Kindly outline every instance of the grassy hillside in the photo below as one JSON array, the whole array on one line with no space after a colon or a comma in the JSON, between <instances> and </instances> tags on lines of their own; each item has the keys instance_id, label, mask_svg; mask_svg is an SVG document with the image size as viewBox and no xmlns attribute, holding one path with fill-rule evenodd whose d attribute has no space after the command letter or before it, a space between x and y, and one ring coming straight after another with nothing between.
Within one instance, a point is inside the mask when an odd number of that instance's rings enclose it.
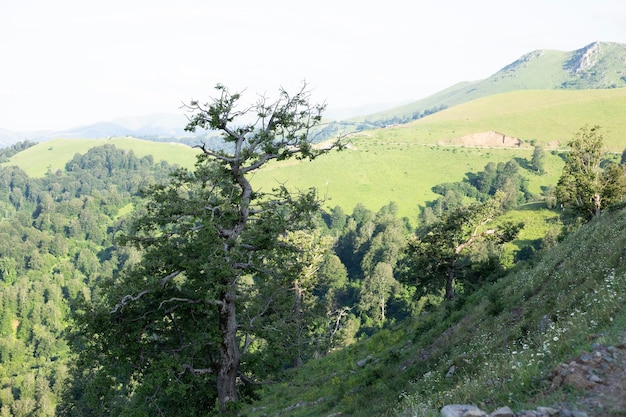
<instances>
[{"instance_id":1,"label":"grassy hillside","mask_svg":"<svg viewBox=\"0 0 626 417\"><path fill-rule=\"evenodd\" d=\"M606 146L612 151L621 152L626 146L626 120L623 116L626 108L626 89L610 89L602 90L519 91L487 97L453 107L409 124L388 128L398 141L425 143L445 143L469 134L492 130L522 139L524 146L528 146L532 139L547 146L564 146L580 128L586 125L600 125L604 130Z\"/></svg>"},{"instance_id":2,"label":"grassy hillside","mask_svg":"<svg viewBox=\"0 0 626 417\"><path fill-rule=\"evenodd\" d=\"M8 162L3 165L16 165L23 169L29 176L39 178L44 176L49 170L54 171L64 168L65 164L77 153L85 154L90 148L107 144L112 144L119 148L131 150L139 157L152 155L155 161L164 160L172 164L178 164L182 166L192 167L195 162L195 155L197 151L187 146L173 143L153 142L125 137L124 138L100 139L65 139L61 138L41 143L17 154Z\"/></svg>"},{"instance_id":3,"label":"grassy hillside","mask_svg":"<svg viewBox=\"0 0 626 417\"><path fill-rule=\"evenodd\" d=\"M602 126L608 150L620 153L626 146L626 118L622 117L626 104L626 89L604 90L520 91L492 96L459 105L408 124L359 132L350 136L351 148L343 152L326 156L311 163L289 163L273 166L256 175L255 182L261 185L279 181L296 188L316 186L322 195L328 195L327 206L339 205L350 211L358 201L374 210L391 201L398 203L402 215L414 220L417 207L436 197L429 188L443 182L461 180L467 172L478 172L490 161L507 161L513 158L529 159L532 153L531 141L550 147L563 149L577 131L586 124ZM494 130L523 140L520 149L484 148L463 147L457 139L470 134ZM539 176L527 172L533 193L539 193L543 185L556 184L563 165L561 157L548 154L546 162L547 175ZM455 143L457 147L435 146Z\"/></svg>"},{"instance_id":4,"label":"grassy hillside","mask_svg":"<svg viewBox=\"0 0 626 417\"><path fill-rule=\"evenodd\" d=\"M626 209L607 214L585 226L558 245L530 263L518 267L496 282L484 284L476 293L459 297L456 301L442 304L433 311L414 314L412 321L379 332L347 348L306 364L301 368L287 373L286 380L265 386L260 401L242 411L246 416L326 416L330 415L381 416L437 415L440 408L447 404L475 404L489 412L506 405L517 411L541 405L551 406L563 402L583 406L579 399L585 392L560 387L551 390L550 372L561 362L568 362L581 352L590 352L594 346L616 344L626 328L626 311L623 306L626 295L626 265L622 261L626 248ZM611 415L624 415L626 409L617 409Z\"/></svg>"},{"instance_id":5,"label":"grassy hillside","mask_svg":"<svg viewBox=\"0 0 626 417\"><path fill-rule=\"evenodd\" d=\"M438 197L431 189L434 185L446 182L461 181L467 173L481 171L488 162L506 162L513 158L529 159L533 152L529 149L493 149L429 146L424 146L418 143L394 143L395 138L383 132L375 132L372 137L354 138L351 148L341 152L335 152L311 162L293 162L274 164L257 173L253 179L253 183L264 189L274 184L283 183L289 188L300 189L311 187L317 188L321 196L326 198L325 207L340 206L349 213L359 201L375 211L392 201L397 203L400 216L409 218L412 222L416 221L419 206ZM556 184L563 165L562 158L547 153L546 160L547 174L542 176L527 172L533 193L540 193L542 185Z\"/></svg>"},{"instance_id":6,"label":"grassy hillside","mask_svg":"<svg viewBox=\"0 0 626 417\"><path fill-rule=\"evenodd\" d=\"M257 188L266 189L281 183L294 188L316 187L322 197L326 197L325 207L340 206L349 213L357 203L362 203L372 210L376 210L392 201L398 204L400 214L415 222L419 206L437 197L430 188L439 183L463 180L466 173L481 171L489 161L504 162L514 158L527 161L532 155L531 141L561 148L585 124L599 124L604 128L606 142L612 151L621 152L626 146L626 118L621 117L626 106L626 89L606 90L548 91L521 91L488 97L454 107L409 124L360 132L349 137L350 147L345 151L328 155L311 162L290 161L271 165L256 174L252 181ZM39 144L14 156L9 163L19 165L31 176L43 176L48 169L60 169L77 152L85 152L90 147L110 142L123 149L131 149L139 156L153 154L156 160L162 159L188 167L193 166L196 150L181 145L151 142L127 138L117 138L108 140L79 140L59 139ZM456 139L466 135L486 131L495 131L523 139L521 148L477 148L458 146L436 146L455 143L461 145ZM556 183L564 163L559 156L548 153L546 159L547 174L540 176L527 171L531 191L539 195L542 186Z\"/></svg>"},{"instance_id":7,"label":"grassy hillside","mask_svg":"<svg viewBox=\"0 0 626 417\"><path fill-rule=\"evenodd\" d=\"M626 44L603 42L595 42L575 51L537 50L526 54L484 80L460 83L433 95L409 104L362 118L355 119L355 121L379 121L390 120L396 117L402 118L424 110L440 106L450 107L484 97L518 90L607 89L626 87L626 75L623 62L626 57Z\"/></svg>"}]
</instances>

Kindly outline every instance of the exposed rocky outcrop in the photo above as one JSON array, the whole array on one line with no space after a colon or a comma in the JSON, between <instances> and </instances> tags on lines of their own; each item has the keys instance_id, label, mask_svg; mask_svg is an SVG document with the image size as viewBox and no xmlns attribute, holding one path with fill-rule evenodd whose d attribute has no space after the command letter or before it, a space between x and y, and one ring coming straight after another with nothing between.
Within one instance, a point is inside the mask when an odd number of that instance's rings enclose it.
<instances>
[{"instance_id":1,"label":"exposed rocky outcrop","mask_svg":"<svg viewBox=\"0 0 626 417\"><path fill-rule=\"evenodd\" d=\"M571 74L579 74L595 66L597 62L601 45L599 42L595 42L574 52L572 57L567 64L567 68Z\"/></svg>"}]
</instances>

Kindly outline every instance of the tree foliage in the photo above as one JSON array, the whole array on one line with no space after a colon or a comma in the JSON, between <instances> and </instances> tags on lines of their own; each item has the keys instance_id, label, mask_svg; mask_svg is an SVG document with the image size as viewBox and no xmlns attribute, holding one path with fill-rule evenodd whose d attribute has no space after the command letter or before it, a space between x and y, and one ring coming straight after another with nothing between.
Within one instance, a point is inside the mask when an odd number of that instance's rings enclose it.
<instances>
[{"instance_id":1,"label":"tree foliage","mask_svg":"<svg viewBox=\"0 0 626 417\"><path fill-rule=\"evenodd\" d=\"M530 162L532 167L540 174L543 174L545 171L545 152L544 148L540 145L536 145L534 148L532 157Z\"/></svg>"},{"instance_id":2,"label":"tree foliage","mask_svg":"<svg viewBox=\"0 0 626 417\"><path fill-rule=\"evenodd\" d=\"M522 173L522 169L516 159L498 163L490 162L486 164L483 170L477 173L468 173L466 178L462 181L439 184L432 187L432 191L442 196L421 208L419 215L419 229L426 229L445 215L446 212L453 211L467 205L472 202L485 202L494 196L499 191L503 191L506 196L503 205L505 209L512 209L532 199L532 195L528 188L528 182Z\"/></svg>"},{"instance_id":3,"label":"tree foliage","mask_svg":"<svg viewBox=\"0 0 626 417\"><path fill-rule=\"evenodd\" d=\"M446 213L441 219L415 235L409 240L403 281L415 285L421 289L420 293L429 292L436 292L445 288L445 299L451 299L455 297L455 280L459 271L467 265L463 263L472 249L478 242L488 239L503 243L514 239L523 224L515 224L507 223L497 228L486 228L502 211L507 196L499 190L493 198L483 203L475 203Z\"/></svg>"},{"instance_id":4,"label":"tree foliage","mask_svg":"<svg viewBox=\"0 0 626 417\"><path fill-rule=\"evenodd\" d=\"M113 244L113 236L120 224L117 217L121 208L132 203L139 189L130 185L134 178L140 178L145 182L157 182L168 175L170 167L166 164L156 166L149 158L138 158L132 153L109 146L94 148L84 155L77 154L73 159L79 164L89 165L92 169L50 172L44 178L30 178L17 167L0 167L0 297L0 415L57 416L56 406L61 403L64 384L68 377L70 364L67 343L64 337L71 325L69 312L76 307L80 298L89 299L96 282L110 275L124 263L123 256L110 250ZM110 174L99 178L95 174L105 168L105 153L109 160ZM16 146L10 150L23 150L31 145L27 143ZM137 162L124 165L123 160Z\"/></svg>"},{"instance_id":5,"label":"tree foliage","mask_svg":"<svg viewBox=\"0 0 626 417\"><path fill-rule=\"evenodd\" d=\"M556 195L559 202L585 217L590 218L600 215L602 210L610 205L622 200L626 192L626 188L622 185L626 182L624 168L615 166L603 167L603 162L606 152L604 148L604 140L599 126L583 126L568 144L570 151L556 189Z\"/></svg>"},{"instance_id":6,"label":"tree foliage","mask_svg":"<svg viewBox=\"0 0 626 417\"><path fill-rule=\"evenodd\" d=\"M218 84L218 97L205 105L193 100L187 107L191 114L187 130L206 129L220 131L226 146L216 150L203 145L194 171L177 170L168 184L151 187L145 194L147 204L122 240L142 252L141 260L102 288L102 298L82 317L83 363L93 373L88 384L106 397L105 408L118 403L141 412L190 415L206 411L217 399L219 413L234 412L243 393L258 376L259 363L247 362L249 353L265 349L279 352L280 338L270 336L270 326L289 310L283 307L286 292L280 289L299 287L302 291L309 285L302 261L289 264L278 261L301 252L303 242L282 238L300 230L310 230L319 205L314 190L293 194L283 186L264 192L254 190L248 177L270 160L314 158L342 144L336 142L328 149L318 149L312 143L309 131L320 122L324 106L310 104L310 93L304 85L294 96L281 89L276 100L262 97L252 106L240 108L242 96ZM301 311L305 296L295 290L296 311ZM277 319L270 323L263 318L274 315ZM282 333L284 338L290 338L293 333ZM102 385L102 378L111 382Z\"/></svg>"}]
</instances>

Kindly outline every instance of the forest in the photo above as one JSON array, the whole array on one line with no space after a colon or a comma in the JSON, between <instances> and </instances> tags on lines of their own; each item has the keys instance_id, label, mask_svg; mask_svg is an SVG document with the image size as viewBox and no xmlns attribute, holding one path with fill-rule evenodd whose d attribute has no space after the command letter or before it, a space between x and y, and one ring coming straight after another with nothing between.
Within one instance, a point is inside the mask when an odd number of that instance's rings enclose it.
<instances>
[{"instance_id":1,"label":"forest","mask_svg":"<svg viewBox=\"0 0 626 417\"><path fill-rule=\"evenodd\" d=\"M85 416L202 415L236 413L239 402L257 398L258 386L280 380L283 372L369 337L378 331L498 279L511 266L532 256L532 251L505 252L504 245L514 239L524 223L497 221L502 214L525 202L554 199L568 207L569 223L586 221L623 199L626 192L624 162L610 164L602 153L600 128L583 128L573 140L561 180L542 197L529 194L522 170L541 171L542 148L537 147L532 160L489 165L460 182L441 184L432 189L441 196L420 209L418 228L399 217L393 201L374 213L361 204L351 209L337 206L324 212L314 189L294 193L281 187L266 193L253 192L244 176L271 159L312 159L334 150L312 148L305 133L317 125L322 108L311 107L305 89L293 96L285 94L276 102L259 102L260 125L231 128L228 122L239 97L222 88L218 99L206 106L193 102L189 128L211 128L224 131L227 146L216 151L205 147L193 172L105 144L73 157L61 171L49 172L43 179L30 178L17 167L0 167L0 416ZM1 160L33 144L26 142L1 151ZM226 311L236 299L236 316Z\"/></svg>"}]
</instances>

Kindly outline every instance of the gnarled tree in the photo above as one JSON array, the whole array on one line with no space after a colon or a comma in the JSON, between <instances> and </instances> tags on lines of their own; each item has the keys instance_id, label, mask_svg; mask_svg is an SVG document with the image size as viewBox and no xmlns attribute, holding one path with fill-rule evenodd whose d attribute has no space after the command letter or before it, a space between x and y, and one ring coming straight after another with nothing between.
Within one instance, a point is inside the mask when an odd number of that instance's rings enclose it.
<instances>
[{"instance_id":1,"label":"gnarled tree","mask_svg":"<svg viewBox=\"0 0 626 417\"><path fill-rule=\"evenodd\" d=\"M90 360L91 389L108 408L115 404L151 410L151 414L191 415L217 402L219 414L227 414L236 408L242 381L250 381L255 377L253 367L242 369L243 357L252 349L260 350L268 343L259 341L266 329L259 329L260 317L274 313L271 286L293 281L285 280L284 275L292 271L276 271L281 266L272 259L285 257L285 252L300 250L284 238L291 231L311 228L313 215L320 207L315 192L292 193L282 186L269 192L256 191L250 181L251 174L272 160L284 160L289 158L312 159L334 148L342 148L339 140L322 150L312 143L311 130L320 123L324 105L312 105L305 84L294 96L281 89L277 99L259 98L256 103L240 109L241 96L218 84L219 97L204 105L195 100L185 107L190 113L187 130L205 129L221 131L224 144L217 150L202 145L195 171L178 170L168 184L153 187L146 192L147 203L121 241L141 250L142 260L101 290L103 295L90 313L82 316L81 346L85 363ZM103 391L102 383L106 381L110 389Z\"/></svg>"},{"instance_id":2,"label":"gnarled tree","mask_svg":"<svg viewBox=\"0 0 626 417\"><path fill-rule=\"evenodd\" d=\"M524 224L505 223L497 227L488 227L502 212L503 203L507 197L503 191L497 191L494 197L483 203L476 203L469 206L464 206L447 213L439 220L431 225L419 235L413 236L409 241L407 248L403 277L403 281L431 291L437 291L445 287L445 299L453 299L455 295L454 285L457 274L460 268L460 261L466 258L471 248L478 242L487 239L493 239L499 243L503 243L513 240Z\"/></svg>"}]
</instances>

